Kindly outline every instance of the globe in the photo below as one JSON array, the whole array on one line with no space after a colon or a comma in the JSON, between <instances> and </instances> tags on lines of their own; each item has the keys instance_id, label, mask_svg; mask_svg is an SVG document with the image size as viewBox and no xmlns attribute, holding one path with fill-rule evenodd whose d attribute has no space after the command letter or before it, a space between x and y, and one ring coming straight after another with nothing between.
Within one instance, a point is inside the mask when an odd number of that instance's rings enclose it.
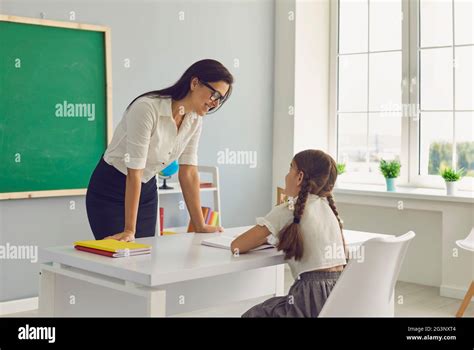
<instances>
[{"instance_id":1,"label":"globe","mask_svg":"<svg viewBox=\"0 0 474 350\"><path fill-rule=\"evenodd\" d=\"M167 186L166 181L166 180L171 178L171 176L177 173L179 169L179 165L177 161L178 160L176 160L171 163L165 168L159 172L159 178L163 179L163 185L158 188L161 189L173 189L173 187Z\"/></svg>"}]
</instances>

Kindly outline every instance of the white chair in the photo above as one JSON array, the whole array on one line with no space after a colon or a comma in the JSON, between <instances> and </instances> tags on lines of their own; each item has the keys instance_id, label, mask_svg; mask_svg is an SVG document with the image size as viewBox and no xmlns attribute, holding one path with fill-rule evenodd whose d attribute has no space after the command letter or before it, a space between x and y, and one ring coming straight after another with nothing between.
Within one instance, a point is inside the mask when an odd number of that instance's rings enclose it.
<instances>
[{"instance_id":1,"label":"white chair","mask_svg":"<svg viewBox=\"0 0 474 350\"><path fill-rule=\"evenodd\" d=\"M474 296L474 281L471 281L470 287L468 289L462 303L461 304L459 309L456 314L456 317L462 317L473 296ZM457 240L456 243L460 248L473 252L474 252L474 228L472 228L470 234L463 240Z\"/></svg>"},{"instance_id":2,"label":"white chair","mask_svg":"<svg viewBox=\"0 0 474 350\"><path fill-rule=\"evenodd\" d=\"M367 241L360 247L361 259L351 259L343 271L320 313L318 317L394 317L394 289L409 243L415 236L414 232L410 231L398 237L374 238Z\"/></svg>"}]
</instances>

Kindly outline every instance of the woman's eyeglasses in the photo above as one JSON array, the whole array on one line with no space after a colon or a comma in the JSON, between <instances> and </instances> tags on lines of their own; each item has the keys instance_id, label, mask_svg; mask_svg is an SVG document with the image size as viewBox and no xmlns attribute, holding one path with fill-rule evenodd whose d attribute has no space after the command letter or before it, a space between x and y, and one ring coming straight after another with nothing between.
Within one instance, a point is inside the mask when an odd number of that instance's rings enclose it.
<instances>
[{"instance_id":1,"label":"woman's eyeglasses","mask_svg":"<svg viewBox=\"0 0 474 350\"><path fill-rule=\"evenodd\" d=\"M222 96L220 92L216 90L209 84L200 80L200 83L207 87L208 88L212 91L210 98L212 102L217 101L218 103L218 105L220 105L225 101L226 97L227 96Z\"/></svg>"}]
</instances>

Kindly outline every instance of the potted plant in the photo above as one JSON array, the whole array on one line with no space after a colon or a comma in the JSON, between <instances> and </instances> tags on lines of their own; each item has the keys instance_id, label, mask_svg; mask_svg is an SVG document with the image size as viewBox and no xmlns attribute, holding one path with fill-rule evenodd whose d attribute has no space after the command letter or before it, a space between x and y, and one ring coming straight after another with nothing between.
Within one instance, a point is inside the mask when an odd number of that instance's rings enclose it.
<instances>
[{"instance_id":1,"label":"potted plant","mask_svg":"<svg viewBox=\"0 0 474 350\"><path fill-rule=\"evenodd\" d=\"M441 177L445 180L447 192L447 195L455 195L456 191L456 182L459 181L464 174L464 169L462 168L456 171L456 170L450 167L444 167L440 172Z\"/></svg>"},{"instance_id":2,"label":"potted plant","mask_svg":"<svg viewBox=\"0 0 474 350\"><path fill-rule=\"evenodd\" d=\"M397 160L390 161L386 161L382 159L379 168L386 180L387 191L391 192L395 191L395 178L399 177L401 165Z\"/></svg>"},{"instance_id":3,"label":"potted plant","mask_svg":"<svg viewBox=\"0 0 474 350\"><path fill-rule=\"evenodd\" d=\"M346 169L346 164L344 163L337 163L336 166L337 170L337 174L339 175L343 175L341 174L345 173Z\"/></svg>"}]
</instances>

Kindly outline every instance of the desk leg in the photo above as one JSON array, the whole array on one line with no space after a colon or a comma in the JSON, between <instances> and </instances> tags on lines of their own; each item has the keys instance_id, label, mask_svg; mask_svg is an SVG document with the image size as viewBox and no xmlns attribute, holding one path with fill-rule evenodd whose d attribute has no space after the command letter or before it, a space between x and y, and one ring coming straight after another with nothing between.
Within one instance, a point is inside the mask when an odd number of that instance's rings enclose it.
<instances>
[{"instance_id":1,"label":"desk leg","mask_svg":"<svg viewBox=\"0 0 474 350\"><path fill-rule=\"evenodd\" d=\"M166 315L166 291L164 290L160 290L158 291L154 291L150 292L150 294L148 298L148 316L153 317L165 317Z\"/></svg>"},{"instance_id":2,"label":"desk leg","mask_svg":"<svg viewBox=\"0 0 474 350\"><path fill-rule=\"evenodd\" d=\"M52 272L42 269L40 272L40 277L39 300L39 315L42 317L50 317L54 316L54 300L55 280L56 274Z\"/></svg>"}]
</instances>

